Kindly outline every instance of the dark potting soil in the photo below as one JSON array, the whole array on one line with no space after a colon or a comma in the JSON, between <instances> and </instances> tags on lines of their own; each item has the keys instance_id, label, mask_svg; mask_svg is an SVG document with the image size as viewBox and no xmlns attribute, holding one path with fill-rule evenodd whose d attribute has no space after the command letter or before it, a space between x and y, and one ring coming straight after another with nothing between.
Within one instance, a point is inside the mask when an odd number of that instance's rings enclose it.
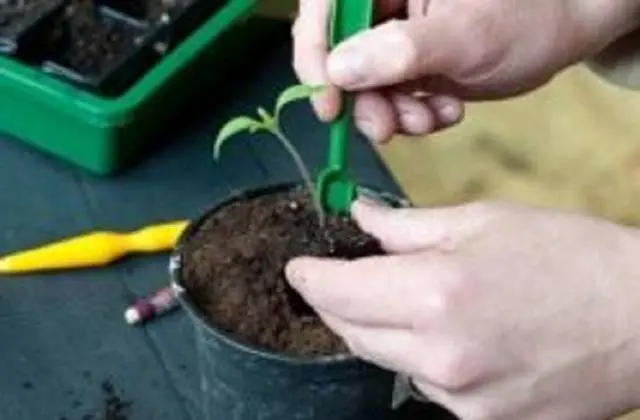
<instances>
[{"instance_id":1,"label":"dark potting soil","mask_svg":"<svg viewBox=\"0 0 640 420\"><path fill-rule=\"evenodd\" d=\"M131 22L139 21L152 27L160 23L163 16L177 7L181 8L191 4L193 0L71 0L67 13L56 22L56 27L50 31L55 34L64 34L61 41L56 41L55 45L48 48L48 59L74 71L87 78L99 77L139 48L145 34L150 30ZM101 12L101 6L107 7L119 14L119 16Z\"/></svg>"},{"instance_id":2,"label":"dark potting soil","mask_svg":"<svg viewBox=\"0 0 640 420\"><path fill-rule=\"evenodd\" d=\"M350 218L329 216L324 230L319 229L318 220L306 189L287 191L233 202L221 208L206 220L185 246L183 257L185 287L210 324L236 336L240 341L293 356L310 356L343 354L348 351L341 339L328 328L289 285L284 274L285 266L291 258L303 255L333 257L350 259L384 253L376 239L362 232Z\"/></svg>"},{"instance_id":3,"label":"dark potting soil","mask_svg":"<svg viewBox=\"0 0 640 420\"><path fill-rule=\"evenodd\" d=\"M5 0L0 3L0 37L11 37L24 28L32 20L53 4L54 0Z\"/></svg>"},{"instance_id":4,"label":"dark potting soil","mask_svg":"<svg viewBox=\"0 0 640 420\"><path fill-rule=\"evenodd\" d=\"M103 397L103 406L97 416L93 416L93 420L125 420L129 419L129 413L132 403L123 399L116 391L115 386L109 381L104 381L101 386Z\"/></svg>"},{"instance_id":5,"label":"dark potting soil","mask_svg":"<svg viewBox=\"0 0 640 420\"><path fill-rule=\"evenodd\" d=\"M139 32L121 22L101 16L92 0L73 0L65 15L56 21L57 28L51 31L55 33L66 33L65 39L50 50L51 60L79 73L85 77L99 77L109 68L124 58L139 42Z\"/></svg>"},{"instance_id":6,"label":"dark potting soil","mask_svg":"<svg viewBox=\"0 0 640 420\"><path fill-rule=\"evenodd\" d=\"M132 418L130 417L132 406L132 402L125 399L122 393L117 391L115 385L109 380L105 380L100 384L101 396L102 398L100 407L90 413L86 413L79 416L61 415L57 420L69 420L73 419L80 420L128 420ZM84 406L78 400L72 400L72 411Z\"/></svg>"}]
</instances>

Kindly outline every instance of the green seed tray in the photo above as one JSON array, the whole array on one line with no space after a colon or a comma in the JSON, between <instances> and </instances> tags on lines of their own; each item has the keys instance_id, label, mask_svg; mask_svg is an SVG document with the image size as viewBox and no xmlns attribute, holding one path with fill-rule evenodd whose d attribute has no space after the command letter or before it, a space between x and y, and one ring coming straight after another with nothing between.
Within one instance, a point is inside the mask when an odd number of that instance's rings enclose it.
<instances>
[{"instance_id":1,"label":"green seed tray","mask_svg":"<svg viewBox=\"0 0 640 420\"><path fill-rule=\"evenodd\" d=\"M244 60L252 56L251 50L263 50L277 23L254 15L257 0L227 0L225 4L138 78L121 94L114 96L101 95L8 56L0 56L0 131L15 139L99 175L112 175L120 171L159 141L176 111L204 95L214 95L213 87L218 86L240 68L252 65Z\"/></svg>"}]
</instances>

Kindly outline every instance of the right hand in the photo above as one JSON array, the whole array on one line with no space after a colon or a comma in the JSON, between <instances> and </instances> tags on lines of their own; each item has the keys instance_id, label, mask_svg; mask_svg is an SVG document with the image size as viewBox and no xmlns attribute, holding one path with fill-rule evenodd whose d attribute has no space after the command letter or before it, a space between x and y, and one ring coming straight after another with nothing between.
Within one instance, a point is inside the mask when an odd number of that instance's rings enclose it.
<instances>
[{"instance_id":1,"label":"right hand","mask_svg":"<svg viewBox=\"0 0 640 420\"><path fill-rule=\"evenodd\" d=\"M410 378L419 392L463 420L589 420L614 419L640 406L640 321L636 313L640 304L640 262L637 257L640 246L640 231L583 215L504 203L475 203L459 206L425 209L410 208L394 209L357 200L352 207L353 218L363 230L378 239L388 255L352 259L299 257L287 263L286 278L331 329L341 336L354 355Z\"/></svg>"},{"instance_id":2,"label":"right hand","mask_svg":"<svg viewBox=\"0 0 640 420\"><path fill-rule=\"evenodd\" d=\"M640 0L613 1L607 0L530 0L519 2L511 0L379 0L377 4L379 25L347 40L330 53L328 43L331 0L300 0L299 12L294 28L294 66L301 83L329 85L329 89L312 101L316 112L323 121L333 120L340 111L339 90L357 92L355 112L356 124L363 133L373 140L384 141L396 134L421 135L454 125L463 118L463 100L482 100L508 98L534 89L545 83L561 70L598 52L619 37L633 30L639 23Z\"/></svg>"}]
</instances>

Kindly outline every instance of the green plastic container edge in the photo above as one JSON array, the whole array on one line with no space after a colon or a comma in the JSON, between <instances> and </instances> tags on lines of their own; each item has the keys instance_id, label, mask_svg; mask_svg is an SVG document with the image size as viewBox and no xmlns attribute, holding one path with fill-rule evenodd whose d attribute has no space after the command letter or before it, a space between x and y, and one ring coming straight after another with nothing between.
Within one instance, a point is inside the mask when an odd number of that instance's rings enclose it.
<instances>
[{"instance_id":1,"label":"green plastic container edge","mask_svg":"<svg viewBox=\"0 0 640 420\"><path fill-rule=\"evenodd\" d=\"M55 108L59 111L63 111L92 124L106 127L125 124L135 117L136 110L147 102L161 87L186 66L206 48L223 32L242 19L248 16L255 6L258 0L232 0L221 9L173 51L164 58L125 93L118 98L102 98L56 79L38 70L4 57L0 57L0 92L7 89L20 91L24 95L28 95L32 102L39 102L48 108Z\"/></svg>"}]
</instances>

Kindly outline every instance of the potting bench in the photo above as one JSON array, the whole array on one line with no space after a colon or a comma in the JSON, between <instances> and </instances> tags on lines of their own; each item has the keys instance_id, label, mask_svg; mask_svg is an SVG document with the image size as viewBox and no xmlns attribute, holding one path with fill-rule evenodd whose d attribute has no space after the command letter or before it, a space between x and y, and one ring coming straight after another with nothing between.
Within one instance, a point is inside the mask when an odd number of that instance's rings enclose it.
<instances>
[{"instance_id":1,"label":"potting bench","mask_svg":"<svg viewBox=\"0 0 640 420\"><path fill-rule=\"evenodd\" d=\"M9 420L104 419L105 404L116 409L120 402L130 405L128 418L134 420L175 420L199 418L199 377L192 330L183 313L172 313L144 327L130 327L123 321L123 312L135 297L149 294L168 283L166 255L133 257L107 268L0 279L0 419ZM0 252L4 254L75 234L97 229L129 230L160 221L194 217L212 203L235 189L297 178L297 173L287 154L273 140L229 142L224 158L218 165L212 161L210 136L222 121L237 113L253 110L255 104L269 103L281 88L295 81L290 69L290 45L284 45L251 81L239 84L233 96L213 114L204 111L168 135L167 141L149 157L118 177L107 179L93 176L7 138L0 138ZM311 114L308 107L300 106L290 111L285 123L305 158L316 170L323 162L327 131ZM396 193L402 193L365 140L359 138L353 143L355 167L360 180ZM432 420L450 418L435 408L426 407ZM112 387L117 397L108 398Z\"/></svg>"}]
</instances>

